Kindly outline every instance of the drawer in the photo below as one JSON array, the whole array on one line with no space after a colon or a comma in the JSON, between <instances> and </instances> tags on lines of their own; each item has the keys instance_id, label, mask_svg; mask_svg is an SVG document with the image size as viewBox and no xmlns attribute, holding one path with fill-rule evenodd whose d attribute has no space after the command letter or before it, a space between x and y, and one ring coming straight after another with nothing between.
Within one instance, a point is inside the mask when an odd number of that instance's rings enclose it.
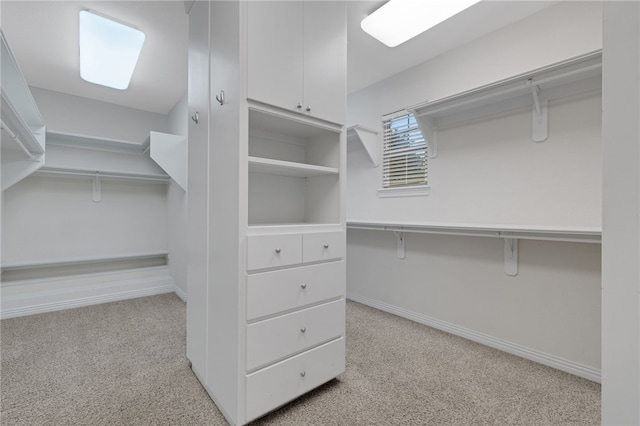
<instances>
[{"instance_id":1,"label":"drawer","mask_svg":"<svg viewBox=\"0 0 640 426\"><path fill-rule=\"evenodd\" d=\"M271 268L302 263L302 235L298 234L286 234L283 235L248 236L247 240L247 269L251 270Z\"/></svg>"},{"instance_id":2,"label":"drawer","mask_svg":"<svg viewBox=\"0 0 640 426\"><path fill-rule=\"evenodd\" d=\"M311 262L332 259L344 258L346 249L346 233L341 231L336 232L328 232L303 234L303 262Z\"/></svg>"},{"instance_id":3,"label":"drawer","mask_svg":"<svg viewBox=\"0 0 640 426\"><path fill-rule=\"evenodd\" d=\"M336 301L291 313L256 323L247 326L246 370L252 370L302 351L309 349L322 343L345 335L345 300L341 299Z\"/></svg>"},{"instance_id":4,"label":"drawer","mask_svg":"<svg viewBox=\"0 0 640 426\"><path fill-rule=\"evenodd\" d=\"M248 275L246 296L247 304L247 320L250 320L316 303L340 296L345 297L346 277L345 261L333 262Z\"/></svg>"},{"instance_id":5,"label":"drawer","mask_svg":"<svg viewBox=\"0 0 640 426\"><path fill-rule=\"evenodd\" d=\"M344 337L316 348L246 376L246 422L253 420L332 379L345 371L345 346Z\"/></svg>"}]
</instances>

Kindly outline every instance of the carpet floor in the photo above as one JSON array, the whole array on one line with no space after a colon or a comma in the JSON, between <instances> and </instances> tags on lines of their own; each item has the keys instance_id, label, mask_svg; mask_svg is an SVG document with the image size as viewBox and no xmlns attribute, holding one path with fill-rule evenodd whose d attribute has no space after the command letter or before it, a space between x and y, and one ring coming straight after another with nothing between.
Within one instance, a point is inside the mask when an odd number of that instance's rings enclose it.
<instances>
[{"instance_id":1,"label":"carpet floor","mask_svg":"<svg viewBox=\"0 0 640 426\"><path fill-rule=\"evenodd\" d=\"M600 425L600 385L446 333L352 302L347 302L347 371L336 379L255 422L257 425ZM185 353L185 304L173 294L168 294L4 320L0 321L1 364L0 397L1 425L225 425L225 421L189 368Z\"/></svg>"}]
</instances>

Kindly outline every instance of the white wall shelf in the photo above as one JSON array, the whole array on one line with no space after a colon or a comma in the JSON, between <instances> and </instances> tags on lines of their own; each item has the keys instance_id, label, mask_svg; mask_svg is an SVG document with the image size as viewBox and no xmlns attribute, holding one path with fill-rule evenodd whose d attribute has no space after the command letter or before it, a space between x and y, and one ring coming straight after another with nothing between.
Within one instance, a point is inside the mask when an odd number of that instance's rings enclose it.
<instances>
[{"instance_id":1,"label":"white wall shelf","mask_svg":"<svg viewBox=\"0 0 640 426\"><path fill-rule=\"evenodd\" d=\"M143 155L145 145L141 142L129 141L116 139L93 136L49 130L47 132L47 142L51 145L61 146L65 147L86 149L127 154L136 154Z\"/></svg>"},{"instance_id":2,"label":"white wall shelf","mask_svg":"<svg viewBox=\"0 0 640 426\"><path fill-rule=\"evenodd\" d=\"M592 91L602 91L602 51L587 54L464 92L441 99L413 106L408 108L415 116L429 146L430 156L435 156L438 128L519 108L532 106L532 139L536 142L544 141L547 137L547 104L549 100L570 96Z\"/></svg>"},{"instance_id":3,"label":"white wall shelf","mask_svg":"<svg viewBox=\"0 0 640 426\"><path fill-rule=\"evenodd\" d=\"M379 158L379 147L380 143L379 138L379 133L372 129L359 125L355 125L347 128L347 138L348 150L352 150L360 148L364 148L374 167L377 167L379 163L378 156Z\"/></svg>"},{"instance_id":4,"label":"white wall shelf","mask_svg":"<svg viewBox=\"0 0 640 426\"><path fill-rule=\"evenodd\" d=\"M573 227L563 226L559 227L543 226L492 225L462 224L432 223L415 223L411 224L395 222L347 221L347 228L352 229L391 231L395 234L398 240L398 258L404 259L405 233L419 233L449 235L500 238L504 239L505 250L504 262L505 274L512 276L517 275L518 241L520 239L588 243L601 243L602 237L602 228L588 227Z\"/></svg>"},{"instance_id":5,"label":"white wall shelf","mask_svg":"<svg viewBox=\"0 0 640 426\"><path fill-rule=\"evenodd\" d=\"M320 166L265 158L255 157L248 157L249 167L249 172L270 174L277 175L295 177L312 177L326 175L339 175L339 169L331 167Z\"/></svg>"},{"instance_id":6,"label":"white wall shelf","mask_svg":"<svg viewBox=\"0 0 640 426\"><path fill-rule=\"evenodd\" d=\"M145 253L140 253L122 254L110 256L97 256L73 258L43 260L36 262L25 262L3 263L1 267L2 272L8 271L56 266L65 266L78 265L92 263L100 263L129 260L139 260L163 257L168 260L169 252L147 252Z\"/></svg>"},{"instance_id":7,"label":"white wall shelf","mask_svg":"<svg viewBox=\"0 0 640 426\"><path fill-rule=\"evenodd\" d=\"M2 79L0 111L1 115L0 126L2 130L1 144L2 172L2 187L3 191L28 176L44 164L45 142L45 124L24 78L2 32L0 30L1 58L0 62Z\"/></svg>"}]
</instances>

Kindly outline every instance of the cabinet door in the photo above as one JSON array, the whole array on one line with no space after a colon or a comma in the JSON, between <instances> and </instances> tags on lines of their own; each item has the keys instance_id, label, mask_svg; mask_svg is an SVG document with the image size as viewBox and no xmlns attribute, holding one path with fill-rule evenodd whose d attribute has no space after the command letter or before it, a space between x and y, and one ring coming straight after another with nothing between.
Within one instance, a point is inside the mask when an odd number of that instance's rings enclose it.
<instances>
[{"instance_id":1,"label":"cabinet door","mask_svg":"<svg viewBox=\"0 0 640 426\"><path fill-rule=\"evenodd\" d=\"M346 48L347 44L346 27L346 8L344 2L334 1L305 1L304 9L304 111L312 116L320 118L339 124L344 124L346 119Z\"/></svg>"},{"instance_id":2,"label":"cabinet door","mask_svg":"<svg viewBox=\"0 0 640 426\"><path fill-rule=\"evenodd\" d=\"M248 6L248 98L280 107L289 110L299 111L297 105L303 103L303 3L299 1L249 1Z\"/></svg>"}]
</instances>

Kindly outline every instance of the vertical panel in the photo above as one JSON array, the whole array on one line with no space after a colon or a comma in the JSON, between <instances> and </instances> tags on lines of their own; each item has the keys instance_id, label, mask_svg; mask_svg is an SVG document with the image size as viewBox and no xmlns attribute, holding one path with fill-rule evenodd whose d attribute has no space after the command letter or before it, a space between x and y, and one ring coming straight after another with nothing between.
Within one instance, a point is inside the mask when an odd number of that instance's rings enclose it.
<instances>
[{"instance_id":1,"label":"vertical panel","mask_svg":"<svg viewBox=\"0 0 640 426\"><path fill-rule=\"evenodd\" d=\"M640 112L640 30L640 4L636 2L604 2L603 59L603 209L602 324L603 341L602 348L603 370L602 403L602 423L606 425L617 424L640 424L640 309L638 295L640 288L640 270L638 263L640 252L640 130L638 123Z\"/></svg>"},{"instance_id":2,"label":"vertical panel","mask_svg":"<svg viewBox=\"0 0 640 426\"><path fill-rule=\"evenodd\" d=\"M209 2L196 1L192 8L189 17L189 42L188 111L189 117L198 117L198 123L189 118L188 137L188 206L188 247L189 253L188 276L187 333L187 354L194 370L203 380L206 376L206 334L207 312L206 308L208 247L207 232L208 204L208 168L209 98L208 93L209 81Z\"/></svg>"}]
</instances>

